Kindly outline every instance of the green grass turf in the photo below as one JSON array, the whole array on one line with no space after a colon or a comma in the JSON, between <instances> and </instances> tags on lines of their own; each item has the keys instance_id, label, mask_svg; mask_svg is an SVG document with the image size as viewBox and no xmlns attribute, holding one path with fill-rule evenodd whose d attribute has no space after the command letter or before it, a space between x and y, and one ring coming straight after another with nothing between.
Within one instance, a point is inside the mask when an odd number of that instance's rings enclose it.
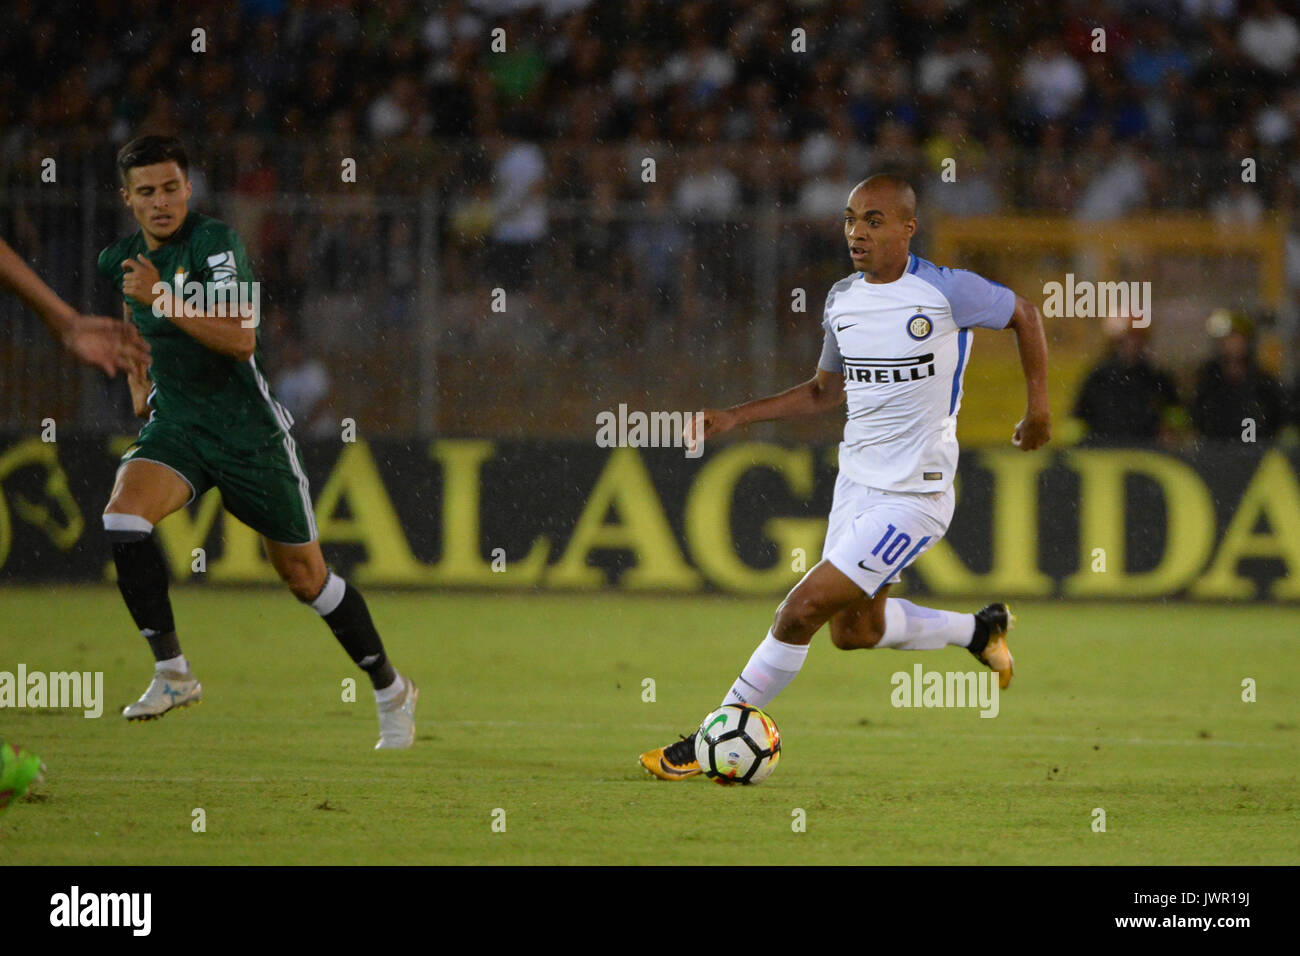
<instances>
[{"instance_id":1,"label":"green grass turf","mask_svg":"<svg viewBox=\"0 0 1300 956\"><path fill-rule=\"evenodd\" d=\"M783 761L761 786L723 788L701 779L671 784L650 780L635 763L637 752L676 739L714 706L767 628L775 601L587 596L371 592L369 602L395 662L422 685L418 744L407 752L375 753L375 709L363 680L355 703L341 702L341 681L356 673L321 622L283 592L179 586L172 591L184 646L206 690L204 704L148 724L127 724L115 712L145 688L151 663L113 588L0 589L0 670L103 670L105 716L90 720L68 711L0 711L0 735L37 751L48 765L48 781L0 818L0 862L18 864L479 863L1294 864L1300 860L1297 609L1273 607L1041 604L1017 606L1017 677L994 720L970 710L893 709L889 676L920 661L928 669L973 669L965 651L843 653L819 633L802 674L770 709L784 735ZM1241 702L1241 681L1258 681L1258 702ZM642 679L656 679L657 702L642 702ZM206 811L206 833L191 832L192 809ZM1106 833L1091 830L1095 807L1106 810ZM806 833L792 832L794 809L806 810ZM505 809L506 832L492 832L493 809Z\"/></svg>"}]
</instances>

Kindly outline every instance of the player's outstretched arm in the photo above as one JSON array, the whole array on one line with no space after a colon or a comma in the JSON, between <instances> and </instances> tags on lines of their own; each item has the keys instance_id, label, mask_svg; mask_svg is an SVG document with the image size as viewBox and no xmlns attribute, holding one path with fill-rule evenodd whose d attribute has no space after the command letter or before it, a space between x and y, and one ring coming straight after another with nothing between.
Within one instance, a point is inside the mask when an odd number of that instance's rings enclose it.
<instances>
[{"instance_id":1,"label":"player's outstretched arm","mask_svg":"<svg viewBox=\"0 0 1300 956\"><path fill-rule=\"evenodd\" d=\"M16 294L26 306L38 315L53 335L83 363L97 366L112 378L118 369L143 371L149 363L149 348L135 327L129 323L124 324L108 317L82 315L58 296L4 241L0 239L0 286Z\"/></svg>"},{"instance_id":2,"label":"player's outstretched arm","mask_svg":"<svg viewBox=\"0 0 1300 956\"><path fill-rule=\"evenodd\" d=\"M710 409L702 412L705 429L704 438L713 437L735 428L761 421L778 420L818 413L838 406L845 401L844 378L842 373L819 368L812 379L783 392L722 410Z\"/></svg>"},{"instance_id":3,"label":"player's outstretched arm","mask_svg":"<svg viewBox=\"0 0 1300 956\"><path fill-rule=\"evenodd\" d=\"M0 239L0 285L16 294L28 308L37 314L56 337L63 339L75 323L78 313L58 296L4 241Z\"/></svg>"},{"instance_id":4,"label":"player's outstretched arm","mask_svg":"<svg viewBox=\"0 0 1300 956\"><path fill-rule=\"evenodd\" d=\"M170 321L202 344L215 351L241 361L247 361L254 353L256 345L256 327L244 327L244 320L239 315L191 314L172 298L172 307L165 311ZM123 261L123 294L152 308L162 295L154 291L161 281L158 271L151 261L141 253L137 258Z\"/></svg>"},{"instance_id":5,"label":"player's outstretched arm","mask_svg":"<svg viewBox=\"0 0 1300 956\"><path fill-rule=\"evenodd\" d=\"M1015 308L1007 327L1014 330L1027 388L1027 408L1024 416L1015 428L1011 442L1025 452L1044 446L1050 439L1050 412L1047 390L1047 348L1041 313L1037 306L1017 294Z\"/></svg>"}]
</instances>

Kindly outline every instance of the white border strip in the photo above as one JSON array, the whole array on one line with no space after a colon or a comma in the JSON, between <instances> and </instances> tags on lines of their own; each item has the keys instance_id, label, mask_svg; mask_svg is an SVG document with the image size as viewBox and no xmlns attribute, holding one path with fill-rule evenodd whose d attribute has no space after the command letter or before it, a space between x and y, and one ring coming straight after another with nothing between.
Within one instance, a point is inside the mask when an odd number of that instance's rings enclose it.
<instances>
[{"instance_id":1,"label":"white border strip","mask_svg":"<svg viewBox=\"0 0 1300 956\"><path fill-rule=\"evenodd\" d=\"M256 364L255 356L250 356L248 362L253 372L260 391L283 433L284 437L283 444L292 470L298 481L301 498L308 525L311 542L318 538L318 531L309 490L308 480L299 463L296 444L293 439L290 431L291 423L287 413L280 404L271 398L268 385Z\"/></svg>"}]
</instances>

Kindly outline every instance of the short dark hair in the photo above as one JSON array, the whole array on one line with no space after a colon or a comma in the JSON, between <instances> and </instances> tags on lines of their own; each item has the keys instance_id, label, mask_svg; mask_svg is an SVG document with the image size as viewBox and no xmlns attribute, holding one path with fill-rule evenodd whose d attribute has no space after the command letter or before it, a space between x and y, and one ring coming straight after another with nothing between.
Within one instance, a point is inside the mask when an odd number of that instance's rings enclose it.
<instances>
[{"instance_id":1,"label":"short dark hair","mask_svg":"<svg viewBox=\"0 0 1300 956\"><path fill-rule=\"evenodd\" d=\"M123 185L127 184L129 169L172 161L176 162L184 175L188 176L188 158L186 150L179 140L173 137L149 134L137 137L122 147L117 156L117 165Z\"/></svg>"}]
</instances>

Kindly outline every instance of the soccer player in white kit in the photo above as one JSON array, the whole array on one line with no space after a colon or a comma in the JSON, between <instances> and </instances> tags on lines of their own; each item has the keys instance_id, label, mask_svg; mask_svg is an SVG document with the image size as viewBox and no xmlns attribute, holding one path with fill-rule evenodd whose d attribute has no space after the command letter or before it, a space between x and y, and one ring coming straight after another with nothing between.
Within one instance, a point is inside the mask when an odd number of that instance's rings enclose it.
<instances>
[{"instance_id":1,"label":"soccer player in white kit","mask_svg":"<svg viewBox=\"0 0 1300 956\"><path fill-rule=\"evenodd\" d=\"M850 193L843 227L855 273L832 286L823 313L824 343L815 378L784 392L727 409L703 411L704 439L743 425L825 411L847 402L847 418L822 560L797 584L777 610L774 624L722 701L764 708L795 678L805 659L812 636L829 621L832 642L840 649L875 648L926 650L961 645L998 673L1001 688L1008 687L1015 665L1005 639L1012 620L1005 603L991 604L975 614L929 609L887 595L900 573L945 535L956 503L952 485L958 459L956 421L974 328L1009 329L1015 332L1028 393L1026 413L1014 430L1011 442L1025 452L1040 448L1050 439L1046 343L1039 308L1007 288L969 271L939 267L910 253L909 243L917 227L914 190L903 179L882 173L863 181ZM640 755L641 766L660 779L680 780L699 774L692 736Z\"/></svg>"}]
</instances>

